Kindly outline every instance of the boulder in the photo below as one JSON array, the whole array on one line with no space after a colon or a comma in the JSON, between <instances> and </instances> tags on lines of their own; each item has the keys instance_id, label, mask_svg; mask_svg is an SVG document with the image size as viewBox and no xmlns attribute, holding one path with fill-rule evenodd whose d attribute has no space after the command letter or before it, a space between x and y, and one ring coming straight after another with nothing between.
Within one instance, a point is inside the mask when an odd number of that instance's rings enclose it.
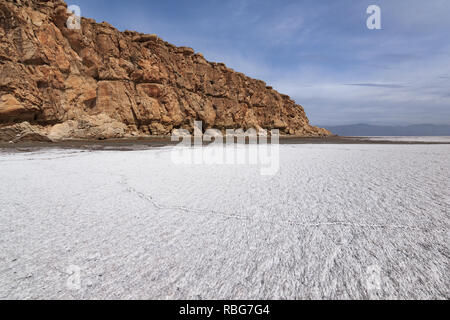
<instances>
[{"instance_id":1,"label":"boulder","mask_svg":"<svg viewBox=\"0 0 450 320\"><path fill-rule=\"evenodd\" d=\"M54 142L68 140L80 140L87 139L94 140L117 139L124 138L128 129L126 125L111 118L103 114L95 116L85 116L77 120L72 120L59 124L53 126L48 133L48 138Z\"/></svg>"},{"instance_id":2,"label":"boulder","mask_svg":"<svg viewBox=\"0 0 450 320\"><path fill-rule=\"evenodd\" d=\"M158 36L155 34L140 34L142 35L137 35L133 37L133 42L155 42L158 40Z\"/></svg>"},{"instance_id":3,"label":"boulder","mask_svg":"<svg viewBox=\"0 0 450 320\"><path fill-rule=\"evenodd\" d=\"M9 142L13 143L29 141L40 142L52 142L47 136L46 132L43 128L38 126L34 126L27 122L23 122L21 123L4 126L0 126L0 142Z\"/></svg>"}]
</instances>

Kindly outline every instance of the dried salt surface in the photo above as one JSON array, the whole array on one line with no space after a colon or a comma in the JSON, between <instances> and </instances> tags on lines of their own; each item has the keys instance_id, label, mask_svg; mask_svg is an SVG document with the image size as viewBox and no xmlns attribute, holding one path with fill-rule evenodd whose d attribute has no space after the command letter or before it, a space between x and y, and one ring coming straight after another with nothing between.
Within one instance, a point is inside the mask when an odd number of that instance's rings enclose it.
<instances>
[{"instance_id":1,"label":"dried salt surface","mask_svg":"<svg viewBox=\"0 0 450 320\"><path fill-rule=\"evenodd\" d=\"M48 150L29 153L0 153L0 299L95 299L307 299L450 298L449 252L450 172L450 145L281 145L280 150L281 170L276 176L261 176L258 168L249 166L175 165L170 161L170 147L129 152L105 151Z\"/></svg>"}]
</instances>

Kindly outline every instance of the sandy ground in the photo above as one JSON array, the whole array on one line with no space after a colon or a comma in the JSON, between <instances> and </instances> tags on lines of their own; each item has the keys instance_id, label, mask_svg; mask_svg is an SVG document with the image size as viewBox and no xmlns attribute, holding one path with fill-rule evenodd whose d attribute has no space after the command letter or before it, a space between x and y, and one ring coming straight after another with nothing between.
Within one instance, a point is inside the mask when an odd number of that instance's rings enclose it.
<instances>
[{"instance_id":1,"label":"sandy ground","mask_svg":"<svg viewBox=\"0 0 450 320\"><path fill-rule=\"evenodd\" d=\"M197 165L174 165L170 158L171 146L126 152L116 150L44 149L28 152L0 151L0 299L7 299L276 299L373 299L386 298L450 299L449 251L450 177L450 145L416 145L340 144L328 145L288 144L280 146L280 172L274 176L262 176L257 166Z\"/></svg>"}]
</instances>

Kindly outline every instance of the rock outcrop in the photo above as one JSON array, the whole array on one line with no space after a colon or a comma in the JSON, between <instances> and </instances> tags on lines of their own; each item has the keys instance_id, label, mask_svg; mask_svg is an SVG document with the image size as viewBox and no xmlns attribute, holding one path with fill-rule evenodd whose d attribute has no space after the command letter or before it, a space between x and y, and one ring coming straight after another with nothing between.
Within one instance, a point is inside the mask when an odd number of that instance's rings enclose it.
<instances>
[{"instance_id":1,"label":"rock outcrop","mask_svg":"<svg viewBox=\"0 0 450 320\"><path fill-rule=\"evenodd\" d=\"M20 129L20 124L54 140L76 138L103 139L124 137L134 135L168 135L173 129L182 128L192 131L194 119L204 121L204 129L215 128L222 130L234 128L279 129L282 134L304 136L328 136L330 132L310 125L303 108L288 97L277 92L262 81L253 79L227 68L224 64L208 62L202 55L187 47L176 47L151 34L142 34L131 31L120 32L107 23L97 23L93 20L82 18L80 30L67 28L68 14L66 4L60 0L0 0L0 126L4 131L8 128Z\"/></svg>"}]
</instances>

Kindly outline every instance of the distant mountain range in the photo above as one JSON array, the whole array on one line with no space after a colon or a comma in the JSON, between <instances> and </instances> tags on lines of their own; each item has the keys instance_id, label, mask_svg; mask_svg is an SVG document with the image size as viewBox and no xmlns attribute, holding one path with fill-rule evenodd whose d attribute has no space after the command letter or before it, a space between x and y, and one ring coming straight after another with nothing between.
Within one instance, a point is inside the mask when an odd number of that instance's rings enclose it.
<instances>
[{"instance_id":1,"label":"distant mountain range","mask_svg":"<svg viewBox=\"0 0 450 320\"><path fill-rule=\"evenodd\" d=\"M355 125L331 126L320 126L329 130L334 134L341 136L450 136L450 125L441 125L421 124L405 126L382 126L363 124L353 124Z\"/></svg>"}]
</instances>

